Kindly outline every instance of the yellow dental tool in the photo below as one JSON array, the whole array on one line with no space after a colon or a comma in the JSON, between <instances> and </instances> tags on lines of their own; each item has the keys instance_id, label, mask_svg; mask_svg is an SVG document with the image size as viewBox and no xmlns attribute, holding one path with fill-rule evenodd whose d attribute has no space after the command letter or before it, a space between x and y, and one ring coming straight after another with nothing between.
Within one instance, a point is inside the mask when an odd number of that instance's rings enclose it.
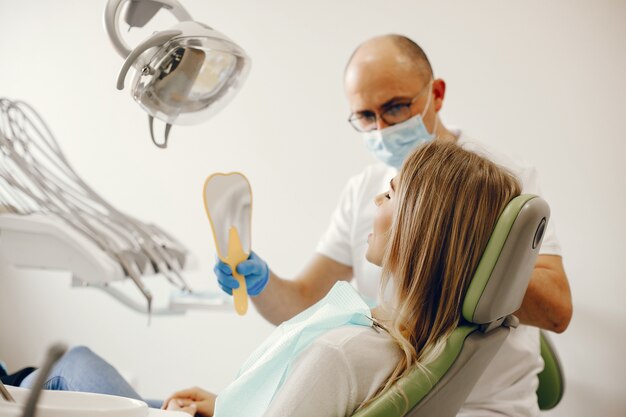
<instances>
[{"instance_id":1,"label":"yellow dental tool","mask_svg":"<svg viewBox=\"0 0 626 417\"><path fill-rule=\"evenodd\" d=\"M239 288L233 290L235 308L238 314L243 315L247 312L248 304L248 298L245 278L236 271L236 266L247 259L250 253L252 194L249 182L243 174L235 172L226 174L220 173L213 174L206 179L204 186L203 200L206 213L211 225L219 259L231 268L233 277L239 282Z\"/></svg>"}]
</instances>

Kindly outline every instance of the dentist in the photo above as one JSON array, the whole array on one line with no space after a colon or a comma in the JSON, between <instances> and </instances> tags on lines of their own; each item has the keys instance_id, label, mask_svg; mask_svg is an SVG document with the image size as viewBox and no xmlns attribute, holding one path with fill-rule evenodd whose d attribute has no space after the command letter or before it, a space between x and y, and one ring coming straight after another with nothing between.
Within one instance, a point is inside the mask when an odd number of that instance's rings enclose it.
<instances>
[{"instance_id":1,"label":"dentist","mask_svg":"<svg viewBox=\"0 0 626 417\"><path fill-rule=\"evenodd\" d=\"M367 40L358 47L350 58L345 71L345 91L351 111L349 122L362 136L365 145L380 162L367 167L362 173L350 179L343 192L328 228L323 235L309 264L293 280L278 277L256 253L236 267L246 278L248 290L257 309L266 319L275 324L287 320L322 298L338 280L355 281L359 292L365 297L376 299L380 281L380 268L366 261L367 235L371 230L375 212L374 197L385 190L408 154L421 144L434 140L450 142L486 157L514 173L522 183L523 193L541 194L535 169L526 163L514 160L489 149L460 130L446 128L438 114L443 107L446 90L445 80L435 78L429 61L423 50L410 39L399 35L384 35ZM566 329L572 316L572 301L568 282L563 266L560 246L550 221L522 306L516 315L524 325L514 330L472 391L459 415L470 416L484 415L486 410L507 415L526 415L518 411L537 407L536 398L519 398L519 389L533 393L538 383L537 375L543 367L539 346L539 328L561 333ZM218 261L215 270L220 287L228 293L239 286L228 266Z\"/></svg>"}]
</instances>

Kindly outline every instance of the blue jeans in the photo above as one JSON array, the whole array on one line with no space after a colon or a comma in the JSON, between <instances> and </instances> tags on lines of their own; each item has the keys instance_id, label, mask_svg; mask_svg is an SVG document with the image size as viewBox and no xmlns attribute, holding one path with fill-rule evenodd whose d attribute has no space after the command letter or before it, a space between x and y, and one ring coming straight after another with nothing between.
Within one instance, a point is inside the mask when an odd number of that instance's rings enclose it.
<instances>
[{"instance_id":1,"label":"blue jeans","mask_svg":"<svg viewBox=\"0 0 626 417\"><path fill-rule=\"evenodd\" d=\"M86 347L79 346L71 349L56 363L44 384L44 389L51 390L76 391L106 394L120 396L139 400L147 402L150 407L160 408L162 402L157 400L144 400L110 364ZM35 383L39 371L35 371L26 377L19 386L29 388Z\"/></svg>"}]
</instances>

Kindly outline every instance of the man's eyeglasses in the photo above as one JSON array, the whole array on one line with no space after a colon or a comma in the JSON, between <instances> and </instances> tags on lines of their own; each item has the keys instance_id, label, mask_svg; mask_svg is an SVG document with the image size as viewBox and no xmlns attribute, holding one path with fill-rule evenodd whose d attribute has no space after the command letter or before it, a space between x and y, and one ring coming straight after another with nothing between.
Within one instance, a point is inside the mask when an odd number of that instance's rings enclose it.
<instances>
[{"instance_id":1,"label":"man's eyeglasses","mask_svg":"<svg viewBox=\"0 0 626 417\"><path fill-rule=\"evenodd\" d=\"M425 92L430 90L426 89L432 84L428 83L414 98L407 102L401 103L393 103L388 106L381 112L379 116L374 112L369 110L351 114L348 120L355 129L360 132L367 132L376 130L378 126L377 122L378 116L389 126L397 124L405 121L412 117L411 105Z\"/></svg>"}]
</instances>

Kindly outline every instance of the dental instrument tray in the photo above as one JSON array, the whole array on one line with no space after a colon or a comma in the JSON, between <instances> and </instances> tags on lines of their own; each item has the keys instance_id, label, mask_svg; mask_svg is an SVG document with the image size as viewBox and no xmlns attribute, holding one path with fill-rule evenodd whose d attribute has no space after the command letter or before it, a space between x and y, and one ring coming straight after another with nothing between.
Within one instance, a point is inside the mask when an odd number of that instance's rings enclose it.
<instances>
[{"instance_id":1,"label":"dental instrument tray","mask_svg":"<svg viewBox=\"0 0 626 417\"><path fill-rule=\"evenodd\" d=\"M0 209L0 258L18 269L32 269L58 271L69 271L72 276L72 285L78 287L93 287L103 290L133 310L141 313L164 314L180 314L189 309L222 309L229 305L227 301L213 294L199 293L176 289L171 292L168 302L169 307L149 310L146 306L115 286L116 282L121 283L129 277L116 256L101 249L93 241L55 217L40 213L26 214L3 213ZM135 264L134 273L140 272L136 279L141 280L157 274L154 265L146 258L126 252L127 261ZM188 253L176 253L183 270L195 269L196 259ZM194 304L188 303L191 298L195 300Z\"/></svg>"},{"instance_id":2,"label":"dental instrument tray","mask_svg":"<svg viewBox=\"0 0 626 417\"><path fill-rule=\"evenodd\" d=\"M0 255L16 267L34 269L66 270L72 272L74 278L86 284L100 285L125 279L125 274L121 266L91 241L57 219L43 214L20 215L16 214L0 214Z\"/></svg>"},{"instance_id":3,"label":"dental instrument tray","mask_svg":"<svg viewBox=\"0 0 626 417\"><path fill-rule=\"evenodd\" d=\"M191 254L180 242L156 225L145 223L117 209L90 187L72 167L46 124L33 108L23 102L0 98L0 257L17 267L71 271L74 286L92 286L102 289L136 311L159 314L178 314L182 312L179 296L169 298L169 306L153 310L153 294L144 282L144 277L159 274L179 293L193 293L182 273L193 265ZM126 280L130 279L139 290L146 304L131 297L113 283Z\"/></svg>"}]
</instances>

